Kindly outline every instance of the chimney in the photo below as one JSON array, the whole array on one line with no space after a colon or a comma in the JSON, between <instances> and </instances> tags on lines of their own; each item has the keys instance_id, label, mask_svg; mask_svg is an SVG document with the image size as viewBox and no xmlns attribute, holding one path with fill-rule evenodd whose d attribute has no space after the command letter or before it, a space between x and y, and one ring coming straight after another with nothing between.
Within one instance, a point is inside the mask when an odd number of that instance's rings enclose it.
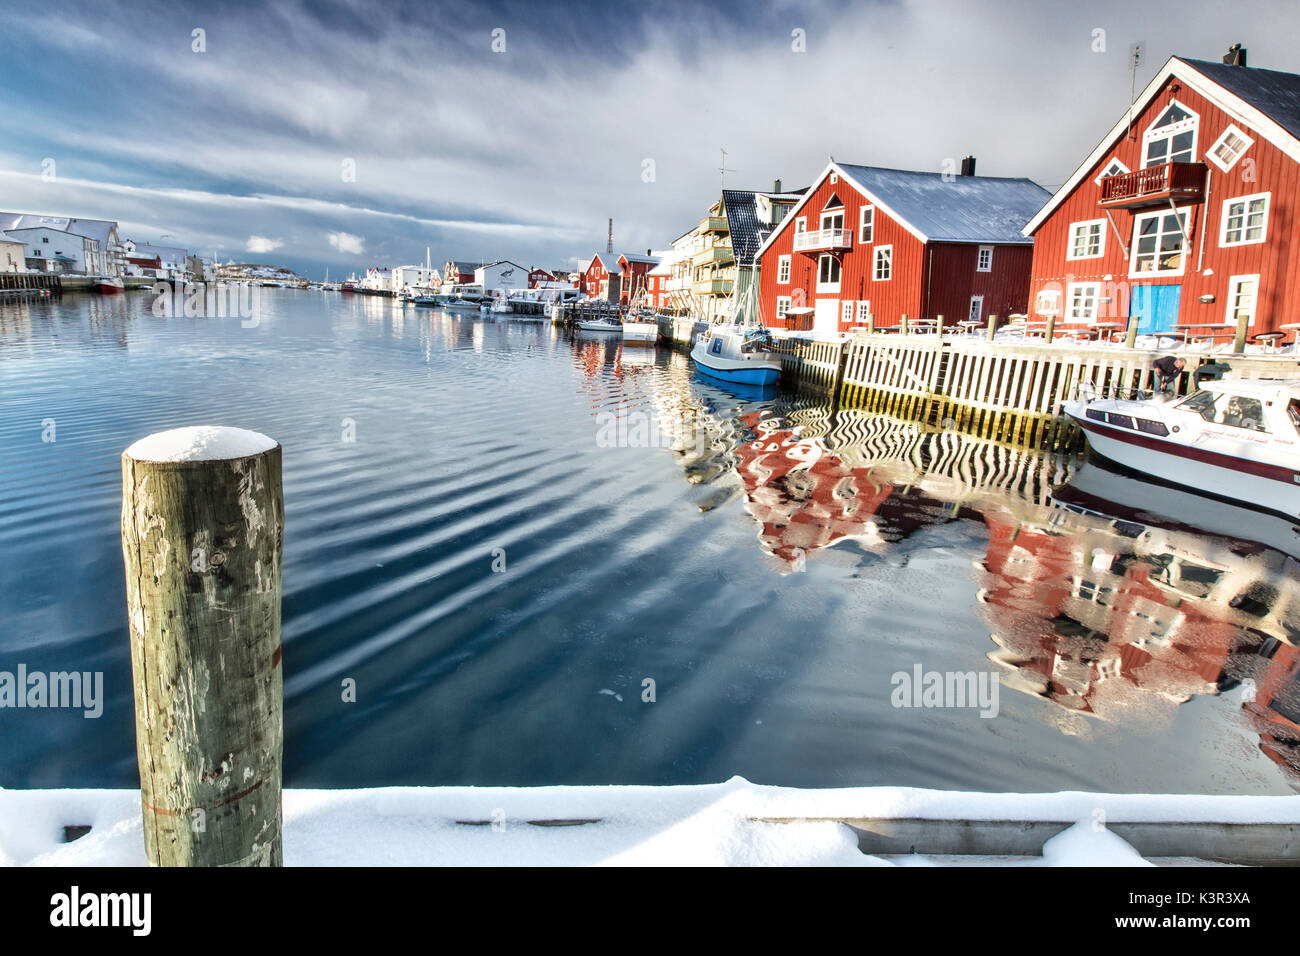
<instances>
[{"instance_id":1,"label":"chimney","mask_svg":"<svg viewBox=\"0 0 1300 956\"><path fill-rule=\"evenodd\" d=\"M1240 43L1234 43L1229 49L1227 54L1223 58L1223 64L1243 67L1247 67L1247 50L1242 47Z\"/></svg>"},{"instance_id":2,"label":"chimney","mask_svg":"<svg viewBox=\"0 0 1300 956\"><path fill-rule=\"evenodd\" d=\"M961 172L961 176L967 177L971 177L975 176L976 160L974 156L968 156L962 159Z\"/></svg>"},{"instance_id":3,"label":"chimney","mask_svg":"<svg viewBox=\"0 0 1300 956\"><path fill-rule=\"evenodd\" d=\"M648 257L652 255L652 249L648 248L646 254Z\"/></svg>"},{"instance_id":4,"label":"chimney","mask_svg":"<svg viewBox=\"0 0 1300 956\"><path fill-rule=\"evenodd\" d=\"M773 192L779 194L782 192L782 183L780 178L776 179L775 178Z\"/></svg>"}]
</instances>

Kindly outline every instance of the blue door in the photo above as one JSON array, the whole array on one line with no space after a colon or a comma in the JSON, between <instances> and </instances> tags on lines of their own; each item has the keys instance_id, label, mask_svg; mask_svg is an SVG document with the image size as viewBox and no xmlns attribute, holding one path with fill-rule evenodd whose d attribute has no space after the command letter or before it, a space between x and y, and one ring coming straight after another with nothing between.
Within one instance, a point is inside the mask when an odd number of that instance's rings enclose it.
<instances>
[{"instance_id":1,"label":"blue door","mask_svg":"<svg viewBox=\"0 0 1300 956\"><path fill-rule=\"evenodd\" d=\"M1139 285L1133 287L1130 300L1130 316L1138 316L1138 334L1172 333L1178 322L1181 289L1181 285Z\"/></svg>"}]
</instances>

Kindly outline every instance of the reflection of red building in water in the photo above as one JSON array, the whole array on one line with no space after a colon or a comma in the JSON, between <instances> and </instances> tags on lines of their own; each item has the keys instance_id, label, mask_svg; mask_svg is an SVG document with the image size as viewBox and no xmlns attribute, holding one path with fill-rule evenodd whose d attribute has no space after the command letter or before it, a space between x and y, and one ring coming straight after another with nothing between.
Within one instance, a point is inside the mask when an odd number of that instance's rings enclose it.
<instances>
[{"instance_id":1,"label":"reflection of red building in water","mask_svg":"<svg viewBox=\"0 0 1300 956\"><path fill-rule=\"evenodd\" d=\"M1107 717L1127 706L1158 696L1178 704L1197 694L1218 694L1250 678L1257 686L1254 701L1243 698L1267 756L1286 767L1300 771L1300 662L1297 650L1268 633L1286 634L1292 625L1285 590L1290 567L1280 577L1269 558L1282 558L1274 552L1243 553L1226 547L1218 554L1192 550L1147 529L1135 529L1131 538L1100 518L1069 517L1059 526L1019 521L1006 513L985 514L990 536L985 567L991 578L981 596L990 609L1000 649L989 656L1014 671L1003 683L1052 701L1072 711Z\"/></svg>"}]
</instances>

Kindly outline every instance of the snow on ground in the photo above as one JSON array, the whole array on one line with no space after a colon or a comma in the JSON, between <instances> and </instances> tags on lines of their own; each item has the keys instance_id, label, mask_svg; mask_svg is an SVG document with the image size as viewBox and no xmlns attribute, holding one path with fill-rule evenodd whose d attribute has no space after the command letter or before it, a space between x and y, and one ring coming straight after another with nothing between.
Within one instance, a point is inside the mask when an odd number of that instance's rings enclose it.
<instances>
[{"instance_id":1,"label":"snow on ground","mask_svg":"<svg viewBox=\"0 0 1300 956\"><path fill-rule=\"evenodd\" d=\"M1117 835L1092 824L1099 809L1110 822L1194 821L1300 823L1300 796L1113 795L1070 792L1051 794L991 794L897 788L810 790L758 786L736 777L723 784L679 787L385 788L355 790L286 790L284 796L284 860L290 866L377 865L940 865L1001 862L1016 865L1146 865L1139 855ZM0 790L0 865L144 866L145 862L138 790ZM1042 858L877 858L860 853L853 830L837 822L763 823L754 819L793 817L1079 821L1046 843ZM64 826L91 825L90 834L63 844ZM528 821L597 820L576 826L537 826Z\"/></svg>"}]
</instances>

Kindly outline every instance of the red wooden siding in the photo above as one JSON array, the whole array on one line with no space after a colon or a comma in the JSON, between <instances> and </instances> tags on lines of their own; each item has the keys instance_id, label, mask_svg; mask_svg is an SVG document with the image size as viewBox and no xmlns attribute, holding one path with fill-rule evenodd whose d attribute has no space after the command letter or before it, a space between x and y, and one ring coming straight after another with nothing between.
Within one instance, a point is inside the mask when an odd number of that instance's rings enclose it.
<instances>
[{"instance_id":1,"label":"red wooden siding","mask_svg":"<svg viewBox=\"0 0 1300 956\"><path fill-rule=\"evenodd\" d=\"M1122 321L1127 318L1130 288L1136 284L1181 285L1178 323L1201 324L1227 321L1229 281L1232 276L1260 275L1254 332L1274 329L1280 324L1300 320L1288 306L1300 291L1300 249L1293 235L1300 194L1300 165L1262 138L1259 132L1236 120L1182 83L1176 93L1170 90L1172 79L1134 119L1131 135L1114 144L1036 231L1030 304L1034 312L1039 291L1059 288L1060 312L1067 311L1069 282L1100 281L1104 298L1099 320ZM1175 99L1198 116L1195 159L1206 163L1207 177L1202 201L1177 203L1180 211L1187 209L1189 242L1182 276L1130 276L1129 263L1104 208L1096 203L1102 192L1095 180L1114 158L1134 172L1142 167L1145 130ZM1225 199L1270 192L1265 243L1220 247ZM1071 223L1097 219L1106 220L1104 254L1098 259L1068 260ZM1227 174L1204 156L1230 123L1255 140ZM1111 208L1110 216L1131 255L1135 215L1170 208L1165 206L1131 210ZM1201 296L1214 296L1213 302L1200 302Z\"/></svg>"},{"instance_id":2,"label":"red wooden siding","mask_svg":"<svg viewBox=\"0 0 1300 956\"><path fill-rule=\"evenodd\" d=\"M976 272L979 245L960 243L924 243L899 222L875 206L872 243L860 245L860 208L873 204L842 178L832 184L828 174L813 190L811 198L798 210L787 215L777 236L760 258L759 304L761 321L776 329L788 324L776 318L777 297L790 296L794 307L816 307L817 300L836 299L840 331L857 322L858 302L867 301L879 327L896 326L904 313L912 318L942 316L953 322L968 318L972 295L984 295L981 318L1026 309L1033 249L1028 245L994 245L992 272ZM845 228L854 233L851 248L838 253L842 267L839 292L816 292L817 266L821 252L793 252L796 219L807 216L807 230L819 230L822 211L833 194L843 203ZM875 249L886 244L892 246L892 277L888 280L874 280ZM780 256L791 255L790 283L777 283ZM854 301L852 321L843 321L842 302Z\"/></svg>"}]
</instances>

